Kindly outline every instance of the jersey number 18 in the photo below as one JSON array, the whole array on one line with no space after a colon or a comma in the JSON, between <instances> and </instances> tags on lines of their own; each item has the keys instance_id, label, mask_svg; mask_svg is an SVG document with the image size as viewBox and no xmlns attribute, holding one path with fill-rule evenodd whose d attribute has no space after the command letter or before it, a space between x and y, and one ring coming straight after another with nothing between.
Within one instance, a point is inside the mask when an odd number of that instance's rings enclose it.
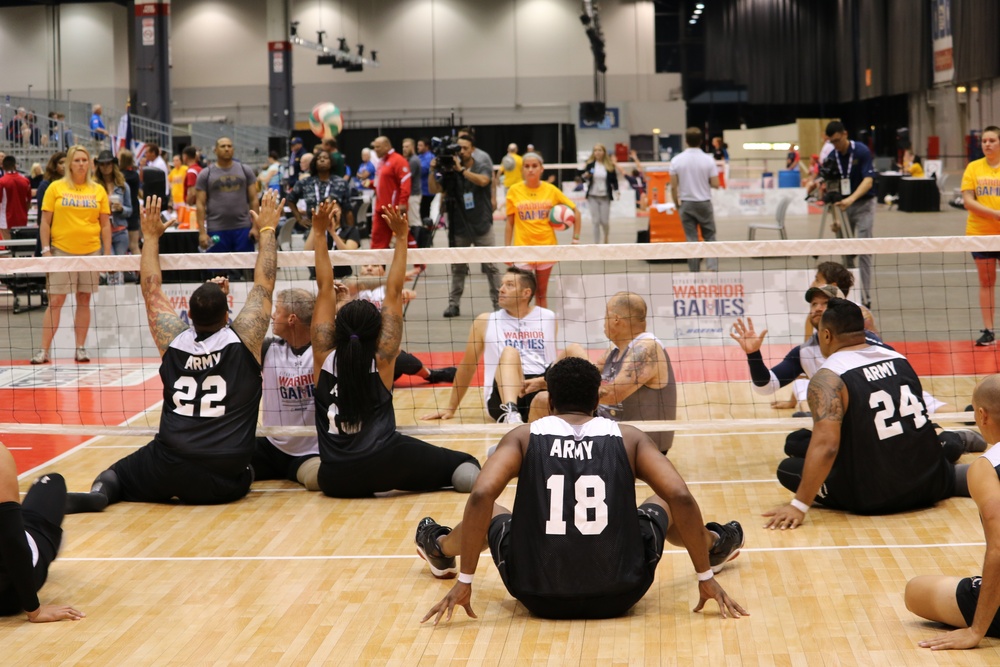
<instances>
[{"instance_id":1,"label":"jersey number 18","mask_svg":"<svg viewBox=\"0 0 1000 667\"><path fill-rule=\"evenodd\" d=\"M576 480L574 491L576 502L574 508L574 524L582 535L598 535L608 526L608 508L606 502L606 486L603 479L596 475L582 475ZM547 479L546 486L550 495L550 506L549 517L545 524L545 533L551 535L566 535L567 525L563 518L565 483L565 475L552 475ZM590 510L593 510L593 518L589 518Z\"/></svg>"}]
</instances>

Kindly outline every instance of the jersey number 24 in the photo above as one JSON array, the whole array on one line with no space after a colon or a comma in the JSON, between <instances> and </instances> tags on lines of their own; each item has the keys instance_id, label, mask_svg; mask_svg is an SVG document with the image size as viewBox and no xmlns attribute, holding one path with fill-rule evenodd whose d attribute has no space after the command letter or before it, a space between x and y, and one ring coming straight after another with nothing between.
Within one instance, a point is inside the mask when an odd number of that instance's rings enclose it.
<instances>
[{"instance_id":1,"label":"jersey number 24","mask_svg":"<svg viewBox=\"0 0 1000 667\"><path fill-rule=\"evenodd\" d=\"M918 429L923 427L927 422L925 414L925 408L920 398L914 395L908 385L901 385L898 413L900 419L896 419L897 411L896 406L890 394L884 390L875 391L870 397L869 406L874 410L882 408L875 413L874 422L879 439L883 440L903 434L902 418L906 416L912 416L914 425Z\"/></svg>"}]
</instances>

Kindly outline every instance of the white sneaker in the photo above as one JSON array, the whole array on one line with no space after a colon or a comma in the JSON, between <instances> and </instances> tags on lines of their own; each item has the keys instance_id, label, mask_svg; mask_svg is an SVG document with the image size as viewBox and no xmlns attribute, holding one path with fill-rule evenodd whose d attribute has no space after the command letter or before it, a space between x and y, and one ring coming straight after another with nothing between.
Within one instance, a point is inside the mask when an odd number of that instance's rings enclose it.
<instances>
[{"instance_id":1,"label":"white sneaker","mask_svg":"<svg viewBox=\"0 0 1000 667\"><path fill-rule=\"evenodd\" d=\"M48 355L43 349L39 349L30 359L30 363L35 365L49 363L50 360Z\"/></svg>"},{"instance_id":2,"label":"white sneaker","mask_svg":"<svg viewBox=\"0 0 1000 667\"><path fill-rule=\"evenodd\" d=\"M519 412L515 403L507 403L500 406L502 413L497 420L497 423L510 424L523 424L524 422Z\"/></svg>"},{"instance_id":3,"label":"white sneaker","mask_svg":"<svg viewBox=\"0 0 1000 667\"><path fill-rule=\"evenodd\" d=\"M79 363L83 363L90 362L90 358L85 347L80 347L76 348L75 357L75 361Z\"/></svg>"}]
</instances>

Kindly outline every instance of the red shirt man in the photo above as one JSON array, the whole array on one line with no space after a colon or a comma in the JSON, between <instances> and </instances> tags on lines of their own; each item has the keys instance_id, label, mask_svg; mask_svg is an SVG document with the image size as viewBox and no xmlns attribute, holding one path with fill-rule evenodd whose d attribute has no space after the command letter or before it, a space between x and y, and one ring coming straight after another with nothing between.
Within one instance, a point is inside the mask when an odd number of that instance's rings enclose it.
<instances>
[{"instance_id":1,"label":"red shirt man","mask_svg":"<svg viewBox=\"0 0 1000 667\"><path fill-rule=\"evenodd\" d=\"M15 227L22 227L27 225L31 194L31 185L27 178L16 171L16 159L12 156L5 156L2 163L3 175L0 179L0 237L9 238L9 230Z\"/></svg>"},{"instance_id":2,"label":"red shirt man","mask_svg":"<svg viewBox=\"0 0 1000 667\"><path fill-rule=\"evenodd\" d=\"M385 207L402 206L405 211L412 188L411 174L407 159L393 150L390 140L383 135L373 141L373 147L381 162L377 172L375 204L372 220L371 239L371 249L388 249L392 234L388 225L382 218L382 212ZM413 247L412 236L409 245Z\"/></svg>"},{"instance_id":3,"label":"red shirt man","mask_svg":"<svg viewBox=\"0 0 1000 667\"><path fill-rule=\"evenodd\" d=\"M185 203L192 206L195 206L195 193L194 191L198 175L202 169L197 160L197 150L192 146L187 146L182 153L182 162L189 168L185 175L184 186L184 193Z\"/></svg>"}]
</instances>

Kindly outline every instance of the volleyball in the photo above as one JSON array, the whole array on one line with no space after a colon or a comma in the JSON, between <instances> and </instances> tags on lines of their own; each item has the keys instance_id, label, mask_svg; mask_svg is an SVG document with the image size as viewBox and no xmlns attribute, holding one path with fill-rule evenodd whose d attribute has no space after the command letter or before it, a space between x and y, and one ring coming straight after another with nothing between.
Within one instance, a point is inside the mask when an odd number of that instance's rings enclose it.
<instances>
[{"instance_id":1,"label":"volleyball","mask_svg":"<svg viewBox=\"0 0 1000 667\"><path fill-rule=\"evenodd\" d=\"M343 118L341 112L337 106L331 103L327 102L318 104L314 106L310 114L309 119L310 128L315 135L321 139L332 138L337 136L343 128Z\"/></svg>"},{"instance_id":2,"label":"volleyball","mask_svg":"<svg viewBox=\"0 0 1000 667\"><path fill-rule=\"evenodd\" d=\"M575 223L576 217L575 211L569 206L562 204L557 204L550 209L549 220L552 226L555 231L564 231Z\"/></svg>"},{"instance_id":3,"label":"volleyball","mask_svg":"<svg viewBox=\"0 0 1000 667\"><path fill-rule=\"evenodd\" d=\"M512 171L516 166L516 160L512 156L508 154L503 157L501 161L501 165L505 171Z\"/></svg>"}]
</instances>

